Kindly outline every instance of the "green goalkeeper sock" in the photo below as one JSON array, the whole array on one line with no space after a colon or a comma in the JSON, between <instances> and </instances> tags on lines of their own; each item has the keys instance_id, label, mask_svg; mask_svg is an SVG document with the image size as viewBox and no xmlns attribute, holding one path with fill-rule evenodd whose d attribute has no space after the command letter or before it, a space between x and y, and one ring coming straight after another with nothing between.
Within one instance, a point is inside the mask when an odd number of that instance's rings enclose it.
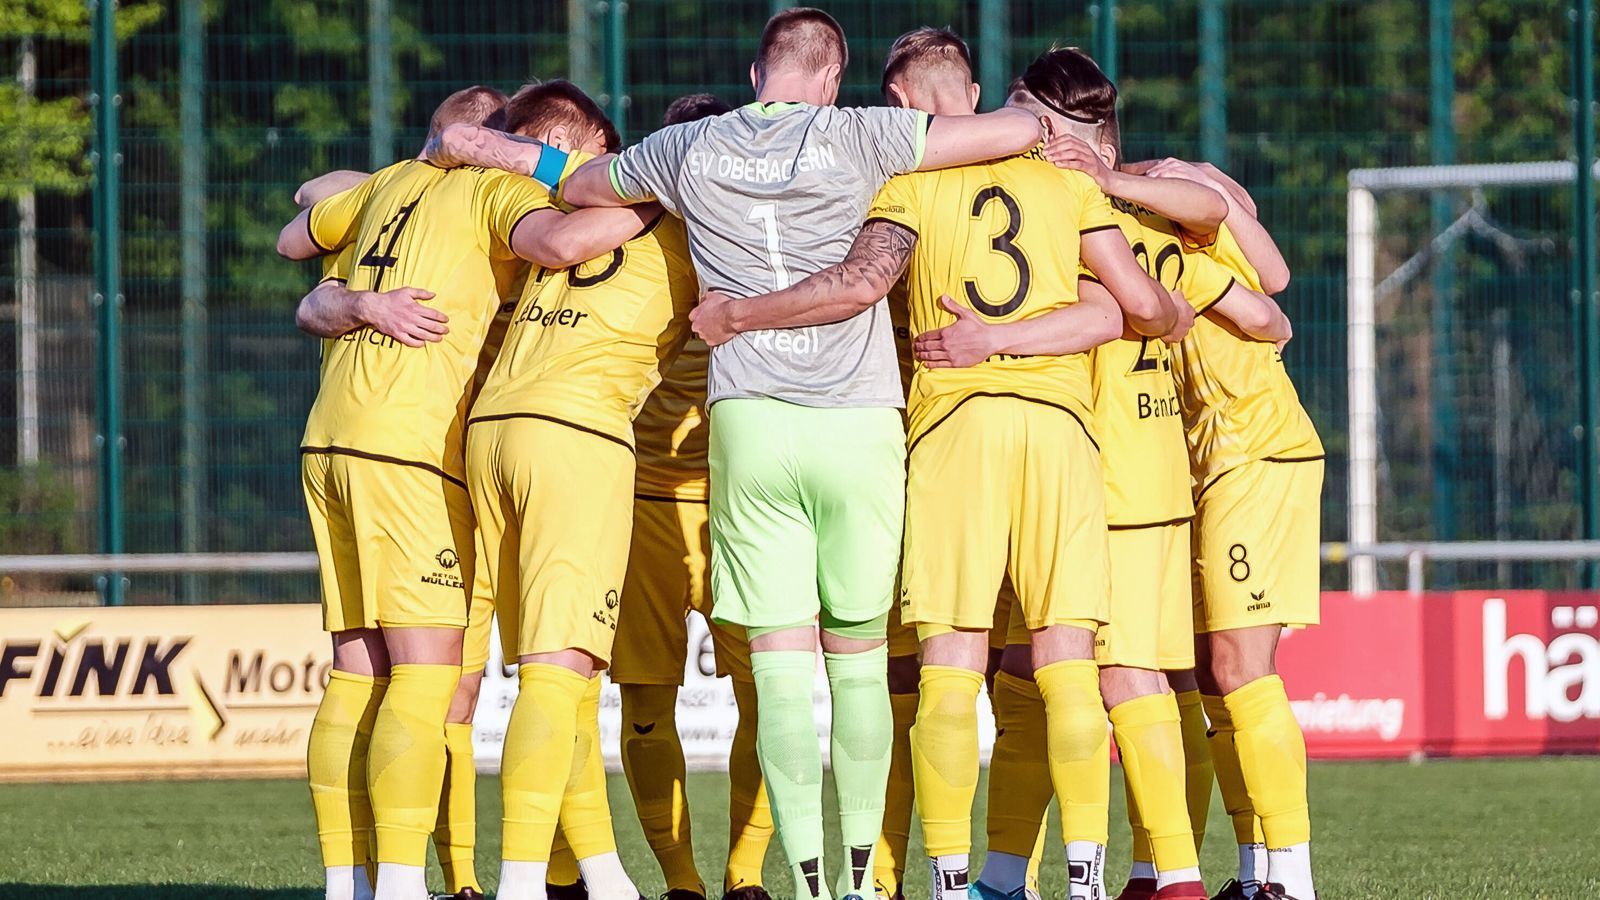
<instances>
[{"instance_id":1,"label":"green goalkeeper sock","mask_svg":"<svg viewBox=\"0 0 1600 900\"><path fill-rule=\"evenodd\" d=\"M893 717L887 681L888 646L882 645L870 651L848 654L823 654L832 697L831 761L839 810L844 866L838 881L838 896L872 897L873 855L882 826L893 745Z\"/></svg>"},{"instance_id":2,"label":"green goalkeeper sock","mask_svg":"<svg viewBox=\"0 0 1600 900\"><path fill-rule=\"evenodd\" d=\"M796 900L830 900L822 875L823 822L822 817L822 764L813 714L812 693L815 671L815 653L808 651L763 651L750 654L757 695L757 755L762 769L778 837L794 875Z\"/></svg>"}]
</instances>

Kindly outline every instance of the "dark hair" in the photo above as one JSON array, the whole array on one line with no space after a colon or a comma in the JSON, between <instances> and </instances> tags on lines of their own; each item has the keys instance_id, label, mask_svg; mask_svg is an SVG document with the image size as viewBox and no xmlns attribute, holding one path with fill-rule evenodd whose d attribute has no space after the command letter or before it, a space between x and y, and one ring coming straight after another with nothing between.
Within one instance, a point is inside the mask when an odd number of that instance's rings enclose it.
<instances>
[{"instance_id":1,"label":"dark hair","mask_svg":"<svg viewBox=\"0 0 1600 900\"><path fill-rule=\"evenodd\" d=\"M1082 122L1104 124L1113 120L1116 113L1117 89L1091 57L1080 49L1070 47L1049 49L1032 62L1019 80L1020 85L1048 109L1065 117ZM1014 82L1013 90L1020 86Z\"/></svg>"},{"instance_id":2,"label":"dark hair","mask_svg":"<svg viewBox=\"0 0 1600 900\"><path fill-rule=\"evenodd\" d=\"M665 112L663 119L663 126L670 126L699 120L705 118L719 116L732 110L730 105L711 93L693 93L678 98L671 103Z\"/></svg>"},{"instance_id":3,"label":"dark hair","mask_svg":"<svg viewBox=\"0 0 1600 900\"><path fill-rule=\"evenodd\" d=\"M887 96L890 84L911 71L925 68L934 69L953 69L970 83L972 74L971 56L967 43L951 29L922 26L906 33L897 38L890 48L879 88Z\"/></svg>"},{"instance_id":4,"label":"dark hair","mask_svg":"<svg viewBox=\"0 0 1600 900\"><path fill-rule=\"evenodd\" d=\"M432 139L449 126L454 124L487 125L493 116L503 110L507 102L507 96L497 89L481 85L475 85L452 93L435 110L431 117L428 138Z\"/></svg>"},{"instance_id":5,"label":"dark hair","mask_svg":"<svg viewBox=\"0 0 1600 900\"><path fill-rule=\"evenodd\" d=\"M836 62L842 69L848 64L848 49L843 29L833 17L822 10L806 7L792 7L771 16L763 31L755 60L756 71L763 77L775 68L789 67L803 71L816 71Z\"/></svg>"},{"instance_id":6,"label":"dark hair","mask_svg":"<svg viewBox=\"0 0 1600 900\"><path fill-rule=\"evenodd\" d=\"M527 136L535 136L557 125L564 125L570 128L592 128L602 132L607 152L616 152L621 147L620 134L600 106L576 85L563 79L531 83L520 88L506 105L506 131Z\"/></svg>"}]
</instances>

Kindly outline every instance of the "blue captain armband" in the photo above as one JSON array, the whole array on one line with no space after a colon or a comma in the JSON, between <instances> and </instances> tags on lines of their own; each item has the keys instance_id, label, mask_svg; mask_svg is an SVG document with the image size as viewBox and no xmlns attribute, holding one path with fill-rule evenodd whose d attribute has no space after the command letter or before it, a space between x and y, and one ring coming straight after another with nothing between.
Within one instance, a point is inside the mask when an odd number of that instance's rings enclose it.
<instances>
[{"instance_id":1,"label":"blue captain armband","mask_svg":"<svg viewBox=\"0 0 1600 900\"><path fill-rule=\"evenodd\" d=\"M532 178L550 188L552 192L558 191L561 179L569 158L569 153L546 144L541 146L539 159L532 174Z\"/></svg>"}]
</instances>

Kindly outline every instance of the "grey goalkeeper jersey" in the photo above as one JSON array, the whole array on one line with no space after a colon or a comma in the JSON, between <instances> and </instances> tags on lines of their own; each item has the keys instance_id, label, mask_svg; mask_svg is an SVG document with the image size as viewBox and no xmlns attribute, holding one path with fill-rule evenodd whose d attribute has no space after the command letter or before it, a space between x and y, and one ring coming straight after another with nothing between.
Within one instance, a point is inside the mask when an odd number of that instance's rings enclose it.
<instances>
[{"instance_id":1,"label":"grey goalkeeper jersey","mask_svg":"<svg viewBox=\"0 0 1600 900\"><path fill-rule=\"evenodd\" d=\"M662 129L616 157L610 170L613 187L625 200L655 199L686 222L691 253L702 288L746 297L781 289L844 259L877 192L892 176L915 170L921 161L929 116L919 111L891 108L835 108L786 103L753 103L724 115ZM813 407L903 407L904 401L888 305L883 300L849 320L819 326L745 333L712 351L707 403L729 398L769 397Z\"/></svg>"}]
</instances>

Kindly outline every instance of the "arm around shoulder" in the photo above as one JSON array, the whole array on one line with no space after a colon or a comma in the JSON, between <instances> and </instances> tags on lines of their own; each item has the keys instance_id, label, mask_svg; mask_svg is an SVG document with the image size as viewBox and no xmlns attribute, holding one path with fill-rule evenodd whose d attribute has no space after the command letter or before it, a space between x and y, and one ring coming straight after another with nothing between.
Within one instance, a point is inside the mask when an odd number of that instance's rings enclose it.
<instances>
[{"instance_id":1,"label":"arm around shoulder","mask_svg":"<svg viewBox=\"0 0 1600 900\"><path fill-rule=\"evenodd\" d=\"M929 123L923 156L918 169L924 171L963 165L1012 156L1023 152L1039 142L1041 135L1040 121L1028 111L1014 108L1005 108L972 116L937 116Z\"/></svg>"}]
</instances>

